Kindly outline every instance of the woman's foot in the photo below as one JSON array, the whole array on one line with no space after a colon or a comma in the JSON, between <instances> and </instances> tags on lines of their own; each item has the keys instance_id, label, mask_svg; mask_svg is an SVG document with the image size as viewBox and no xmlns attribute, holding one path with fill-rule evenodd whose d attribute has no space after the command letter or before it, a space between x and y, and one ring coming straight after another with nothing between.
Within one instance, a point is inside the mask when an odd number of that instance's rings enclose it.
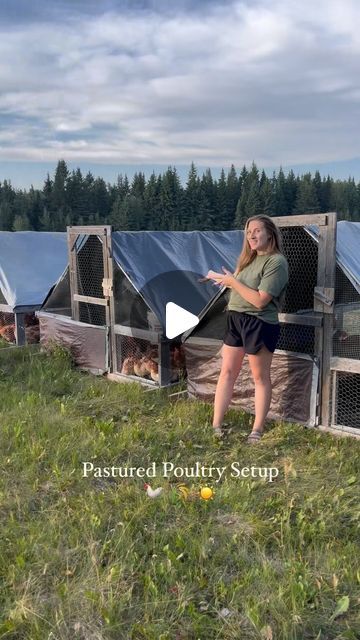
<instances>
[{"instance_id":1,"label":"woman's foot","mask_svg":"<svg viewBox=\"0 0 360 640\"><path fill-rule=\"evenodd\" d=\"M263 434L263 431L255 430L253 430L249 435L247 439L247 443L250 444L256 444L256 443L260 442L261 439Z\"/></svg>"},{"instance_id":2,"label":"woman's foot","mask_svg":"<svg viewBox=\"0 0 360 640\"><path fill-rule=\"evenodd\" d=\"M219 439L223 438L224 434L222 427L219 427L213 426L213 434L215 438Z\"/></svg>"}]
</instances>

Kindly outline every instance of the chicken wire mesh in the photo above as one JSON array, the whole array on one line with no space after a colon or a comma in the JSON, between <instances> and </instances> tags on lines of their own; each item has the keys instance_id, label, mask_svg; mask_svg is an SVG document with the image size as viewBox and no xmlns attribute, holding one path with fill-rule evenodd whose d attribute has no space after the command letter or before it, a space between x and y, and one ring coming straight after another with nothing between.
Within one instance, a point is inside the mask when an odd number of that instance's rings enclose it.
<instances>
[{"instance_id":1,"label":"chicken wire mesh","mask_svg":"<svg viewBox=\"0 0 360 640\"><path fill-rule=\"evenodd\" d=\"M312 326L301 325L285 323L280 323L280 334L276 349L281 350L312 355L314 355L315 345L315 328Z\"/></svg>"},{"instance_id":2,"label":"chicken wire mesh","mask_svg":"<svg viewBox=\"0 0 360 640\"><path fill-rule=\"evenodd\" d=\"M284 253L288 262L289 268L289 281L284 302L282 308L282 312L287 313L293 313L306 310L312 311L314 307L314 289L317 284L318 252L318 245L302 227L285 227L278 228L281 234Z\"/></svg>"},{"instance_id":3,"label":"chicken wire mesh","mask_svg":"<svg viewBox=\"0 0 360 640\"><path fill-rule=\"evenodd\" d=\"M330 396L331 402L330 413L332 426L336 428L343 427L349 427L353 429L360 429L360 374L346 372L332 371L331 378L331 392Z\"/></svg>"},{"instance_id":4,"label":"chicken wire mesh","mask_svg":"<svg viewBox=\"0 0 360 640\"><path fill-rule=\"evenodd\" d=\"M0 338L6 341L11 343L15 342L15 315L12 313L0 312Z\"/></svg>"},{"instance_id":5,"label":"chicken wire mesh","mask_svg":"<svg viewBox=\"0 0 360 640\"><path fill-rule=\"evenodd\" d=\"M122 374L136 376L140 378L152 379L155 383L159 380L158 367L159 357L158 346L146 340L124 335L116 335L116 343L117 371Z\"/></svg>"},{"instance_id":6,"label":"chicken wire mesh","mask_svg":"<svg viewBox=\"0 0 360 640\"><path fill-rule=\"evenodd\" d=\"M116 334L116 348L117 372L128 376L132 376L159 383L159 372L160 352L162 347L161 343L155 344L146 340L124 335ZM168 366L170 370L170 382L176 382L185 375L186 368L185 363L185 352L184 347L180 344L170 344L170 358Z\"/></svg>"},{"instance_id":7,"label":"chicken wire mesh","mask_svg":"<svg viewBox=\"0 0 360 640\"><path fill-rule=\"evenodd\" d=\"M336 272L335 301L335 329L333 339L333 356L356 359L360 359L360 295L350 281L338 266Z\"/></svg>"},{"instance_id":8,"label":"chicken wire mesh","mask_svg":"<svg viewBox=\"0 0 360 640\"><path fill-rule=\"evenodd\" d=\"M76 252L77 270L76 268L78 293L81 295L99 298L104 298L102 283L104 276L103 245L101 239L97 236L93 235L89 235L85 241L80 236L77 243L79 248Z\"/></svg>"},{"instance_id":9,"label":"chicken wire mesh","mask_svg":"<svg viewBox=\"0 0 360 640\"><path fill-rule=\"evenodd\" d=\"M0 337L7 342L12 343L16 343L15 318L15 313L0 312ZM39 322L34 313L29 313L24 315L25 337L26 344L31 344L38 343L40 339Z\"/></svg>"},{"instance_id":10,"label":"chicken wire mesh","mask_svg":"<svg viewBox=\"0 0 360 640\"><path fill-rule=\"evenodd\" d=\"M79 236L76 243L76 270L77 292L80 295L87 296L104 300L103 284L104 272L103 245L101 238L95 235L90 235L86 237ZM102 326L106 324L106 313L105 306L93 303L83 302L79 302L79 321L87 323Z\"/></svg>"}]
</instances>

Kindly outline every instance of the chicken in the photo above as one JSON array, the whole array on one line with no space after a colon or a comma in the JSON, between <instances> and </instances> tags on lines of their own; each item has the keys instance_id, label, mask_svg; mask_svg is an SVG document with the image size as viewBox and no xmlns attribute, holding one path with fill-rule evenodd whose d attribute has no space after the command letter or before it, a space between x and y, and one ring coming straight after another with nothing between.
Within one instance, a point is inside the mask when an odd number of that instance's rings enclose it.
<instances>
[{"instance_id":1,"label":"chicken","mask_svg":"<svg viewBox=\"0 0 360 640\"><path fill-rule=\"evenodd\" d=\"M150 362L150 375L152 379L153 380L157 382L158 382L159 378L158 368L158 364L152 360Z\"/></svg>"},{"instance_id":2,"label":"chicken","mask_svg":"<svg viewBox=\"0 0 360 640\"><path fill-rule=\"evenodd\" d=\"M146 484L145 482L144 487L148 496L149 497L153 499L157 497L162 493L163 489L163 487L159 487L155 489L152 489L150 485L147 482Z\"/></svg>"},{"instance_id":3,"label":"chicken","mask_svg":"<svg viewBox=\"0 0 360 640\"><path fill-rule=\"evenodd\" d=\"M134 372L137 376L142 377L146 376L150 373L150 369L148 363L148 359L144 355L141 359L137 359L134 363Z\"/></svg>"},{"instance_id":4,"label":"chicken","mask_svg":"<svg viewBox=\"0 0 360 640\"><path fill-rule=\"evenodd\" d=\"M15 326L14 324L10 324L4 326L0 328L0 334L3 338L9 342L15 342Z\"/></svg>"},{"instance_id":5,"label":"chicken","mask_svg":"<svg viewBox=\"0 0 360 640\"><path fill-rule=\"evenodd\" d=\"M129 357L125 358L121 369L121 373L127 375L133 375L134 373L134 365L135 359L132 357Z\"/></svg>"}]
</instances>

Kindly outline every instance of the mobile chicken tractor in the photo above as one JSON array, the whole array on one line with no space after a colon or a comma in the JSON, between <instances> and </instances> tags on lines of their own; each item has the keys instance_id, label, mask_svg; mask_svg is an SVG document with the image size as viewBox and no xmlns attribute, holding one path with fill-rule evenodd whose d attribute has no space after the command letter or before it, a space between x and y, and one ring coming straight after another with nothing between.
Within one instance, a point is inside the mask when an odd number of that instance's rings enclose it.
<instances>
[{"instance_id":1,"label":"mobile chicken tractor","mask_svg":"<svg viewBox=\"0 0 360 640\"><path fill-rule=\"evenodd\" d=\"M187 374L181 334L170 340L166 334L166 306L169 301L201 318L219 291L212 282L203 279L210 266L221 271L222 266L232 268L242 247L243 231L175 232L160 231L114 232L109 226L97 227L68 227L69 263L38 316L40 321L41 340L43 344L53 341L69 347L77 364L83 368L99 374L107 373L112 379L136 381L155 387L169 386Z\"/></svg>"},{"instance_id":2,"label":"mobile chicken tractor","mask_svg":"<svg viewBox=\"0 0 360 640\"><path fill-rule=\"evenodd\" d=\"M39 341L39 327L35 312L40 309L67 264L67 248L66 233L26 231L13 232L4 231L0 233L0 339L19 346L28 343L35 343Z\"/></svg>"},{"instance_id":3,"label":"mobile chicken tractor","mask_svg":"<svg viewBox=\"0 0 360 640\"><path fill-rule=\"evenodd\" d=\"M289 264L289 282L285 302L280 316L281 334L272 365L273 397L269 417L323 428L339 430L360 435L360 223L341 221L336 223L336 213L273 218L280 229L284 252ZM183 336L187 370L187 390L190 397L212 402L221 365L220 354L226 321L224 312L228 299L228 291L224 290L212 301L200 323L191 331ZM249 412L254 413L254 388L246 360L235 387L232 407L240 407Z\"/></svg>"}]
</instances>

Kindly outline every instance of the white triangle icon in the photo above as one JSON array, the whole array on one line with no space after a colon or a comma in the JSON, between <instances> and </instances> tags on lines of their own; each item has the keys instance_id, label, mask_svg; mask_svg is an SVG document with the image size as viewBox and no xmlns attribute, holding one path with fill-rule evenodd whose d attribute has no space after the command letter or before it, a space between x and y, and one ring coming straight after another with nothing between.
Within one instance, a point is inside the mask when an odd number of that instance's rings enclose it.
<instances>
[{"instance_id":1,"label":"white triangle icon","mask_svg":"<svg viewBox=\"0 0 360 640\"><path fill-rule=\"evenodd\" d=\"M199 318L183 308L172 302L168 302L166 305L166 337L170 339L174 338L186 331L196 326L199 322Z\"/></svg>"}]
</instances>

